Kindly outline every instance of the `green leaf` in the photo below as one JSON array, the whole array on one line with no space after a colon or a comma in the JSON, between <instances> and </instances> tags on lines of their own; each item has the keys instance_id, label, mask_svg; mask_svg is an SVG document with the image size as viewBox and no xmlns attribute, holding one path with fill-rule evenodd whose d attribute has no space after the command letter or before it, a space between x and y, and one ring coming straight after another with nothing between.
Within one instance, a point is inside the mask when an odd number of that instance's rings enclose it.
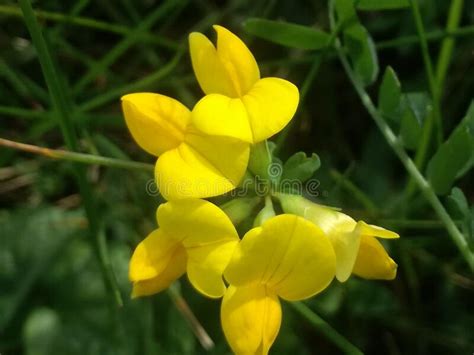
<instances>
[{"instance_id":1,"label":"green leaf","mask_svg":"<svg viewBox=\"0 0 474 355\"><path fill-rule=\"evenodd\" d=\"M474 100L473 100L470 105L466 114L462 121L462 125L465 125L473 138L474 138Z\"/></svg>"},{"instance_id":2,"label":"green leaf","mask_svg":"<svg viewBox=\"0 0 474 355\"><path fill-rule=\"evenodd\" d=\"M448 201L454 208L455 206L455 213L458 217L463 218L470 215L470 211L468 202L462 190L456 187L452 187L451 193L448 197Z\"/></svg>"},{"instance_id":3,"label":"green leaf","mask_svg":"<svg viewBox=\"0 0 474 355\"><path fill-rule=\"evenodd\" d=\"M244 22L244 27L246 31L256 36L281 45L294 48L310 50L315 50L325 48L329 42L330 38L330 34L317 29L305 26L295 24L256 18L252 18Z\"/></svg>"},{"instance_id":4,"label":"green leaf","mask_svg":"<svg viewBox=\"0 0 474 355\"><path fill-rule=\"evenodd\" d=\"M378 107L380 112L384 118L387 118L393 121L398 121L400 113L401 93L401 85L399 80L394 70L389 65L385 71L383 78L382 83L379 90L378 101Z\"/></svg>"},{"instance_id":5,"label":"green leaf","mask_svg":"<svg viewBox=\"0 0 474 355\"><path fill-rule=\"evenodd\" d=\"M400 134L402 142L407 149L415 150L418 146L422 133L422 127L428 115L431 114L432 106L430 99L425 92L416 92L412 93L403 94L400 104L401 119L400 122Z\"/></svg>"},{"instance_id":6,"label":"green leaf","mask_svg":"<svg viewBox=\"0 0 474 355\"><path fill-rule=\"evenodd\" d=\"M411 108L408 108L405 112L401 119L400 134L402 141L403 145L408 149L414 150L417 148L422 135L422 127L416 116Z\"/></svg>"},{"instance_id":7,"label":"green leaf","mask_svg":"<svg viewBox=\"0 0 474 355\"><path fill-rule=\"evenodd\" d=\"M428 179L437 194L444 194L448 193L456 178L458 178L460 172L465 171L467 166L471 165L473 151L474 145L472 137L466 126L462 127L458 127L445 143L441 145L438 150L429 162L427 172Z\"/></svg>"},{"instance_id":8,"label":"green leaf","mask_svg":"<svg viewBox=\"0 0 474 355\"><path fill-rule=\"evenodd\" d=\"M43 308L38 308L31 312L26 321L23 330L23 337L27 355L42 355L51 354L53 344L56 342L60 335L61 329L61 323L58 315L54 310Z\"/></svg>"},{"instance_id":9,"label":"green leaf","mask_svg":"<svg viewBox=\"0 0 474 355\"><path fill-rule=\"evenodd\" d=\"M312 177L315 171L319 169L321 163L318 155L314 153L308 158L304 152L298 152L291 156L285 163L283 167L283 172L281 182L288 181L297 181L302 183L306 181Z\"/></svg>"},{"instance_id":10,"label":"green leaf","mask_svg":"<svg viewBox=\"0 0 474 355\"><path fill-rule=\"evenodd\" d=\"M467 111L466 115L462 120L461 122L455 130L464 129L465 129L469 132L473 146L474 146L474 100L473 100L470 105ZM473 149L470 161L465 166L458 174L458 177L462 176L469 170L474 166L474 147Z\"/></svg>"},{"instance_id":11,"label":"green leaf","mask_svg":"<svg viewBox=\"0 0 474 355\"><path fill-rule=\"evenodd\" d=\"M379 70L378 59L374 43L370 35L365 28L359 23L357 23L352 25L344 30L344 41L345 47L352 62L353 68L356 74L365 86L372 84L376 80Z\"/></svg>"},{"instance_id":12,"label":"green leaf","mask_svg":"<svg viewBox=\"0 0 474 355\"><path fill-rule=\"evenodd\" d=\"M349 20L352 20L358 22L358 19L353 0L336 0L335 3L335 10L337 14L338 20L338 21L343 22L347 22L346 25L348 25L351 21Z\"/></svg>"},{"instance_id":13,"label":"green leaf","mask_svg":"<svg viewBox=\"0 0 474 355\"><path fill-rule=\"evenodd\" d=\"M336 0L335 5L338 21L343 23L344 46L346 49L351 60L353 68L356 74L365 86L372 84L376 80L379 69L378 60L374 43L370 35L362 24L360 23L355 9L353 0Z\"/></svg>"},{"instance_id":14,"label":"green leaf","mask_svg":"<svg viewBox=\"0 0 474 355\"><path fill-rule=\"evenodd\" d=\"M448 197L447 201L447 205L450 210L450 213L453 214L454 218L462 220L462 228L463 234L467 235L472 240L474 236L474 207L470 209L467 199L462 190L456 187L452 188L451 193Z\"/></svg>"},{"instance_id":15,"label":"green leaf","mask_svg":"<svg viewBox=\"0 0 474 355\"><path fill-rule=\"evenodd\" d=\"M356 7L360 10L389 10L405 8L410 5L408 0L359 0Z\"/></svg>"},{"instance_id":16,"label":"green leaf","mask_svg":"<svg viewBox=\"0 0 474 355\"><path fill-rule=\"evenodd\" d=\"M413 93L408 93L403 96L402 100L404 101L402 104L404 109L408 107L413 113L421 126L425 120L428 115L431 114L432 108L432 104L431 100L429 96L426 92L411 92Z\"/></svg>"}]
</instances>

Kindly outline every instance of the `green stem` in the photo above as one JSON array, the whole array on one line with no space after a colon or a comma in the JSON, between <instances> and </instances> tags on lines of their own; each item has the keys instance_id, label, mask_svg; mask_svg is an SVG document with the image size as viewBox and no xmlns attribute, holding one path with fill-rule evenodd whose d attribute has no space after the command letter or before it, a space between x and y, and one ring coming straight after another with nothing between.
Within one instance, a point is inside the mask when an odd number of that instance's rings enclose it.
<instances>
[{"instance_id":1,"label":"green stem","mask_svg":"<svg viewBox=\"0 0 474 355\"><path fill-rule=\"evenodd\" d=\"M432 125L425 125L429 129L434 129L438 145L442 143L443 139L443 129L441 112L437 82L434 73L428 47L426 35L418 4L418 0L410 0L410 3L416 27L420 41L420 46L431 95L433 100L433 115L431 115L427 118L435 120ZM432 134L428 134L427 137L430 138Z\"/></svg>"},{"instance_id":2,"label":"green stem","mask_svg":"<svg viewBox=\"0 0 474 355\"><path fill-rule=\"evenodd\" d=\"M64 95L57 72L31 5L30 0L19 0L26 25L34 43L46 83L51 94L51 99L57 115L62 133L67 146L72 152L78 149L78 140L71 120L72 112ZM89 223L89 229L93 240L93 246L98 258L101 269L104 282L113 300L117 306L123 306L123 301L111 267L107 249L105 243L105 236L101 231L93 193L87 181L85 171L78 166L74 166L75 175L83 201L85 210Z\"/></svg>"},{"instance_id":3,"label":"green stem","mask_svg":"<svg viewBox=\"0 0 474 355\"><path fill-rule=\"evenodd\" d=\"M182 295L181 292L179 283L175 282L167 290L167 292L174 304L177 309L185 319L198 340L202 346L207 352L215 348L215 344L211 337L208 334L195 315Z\"/></svg>"},{"instance_id":4,"label":"green stem","mask_svg":"<svg viewBox=\"0 0 474 355\"><path fill-rule=\"evenodd\" d=\"M17 117L24 118L32 119L35 118L48 118L50 115L50 113L46 111L34 110L27 109L16 107L4 106L0 106L0 114Z\"/></svg>"},{"instance_id":5,"label":"green stem","mask_svg":"<svg viewBox=\"0 0 474 355\"><path fill-rule=\"evenodd\" d=\"M321 64L326 58L331 51L340 29L338 26L331 35L326 45L320 54L317 55L313 62L306 78L302 86L300 94L300 100L299 107L302 107L302 104L305 100L313 82L315 78L319 71ZM275 154L278 154L281 150L294 124L295 120L293 118L290 122L279 135L277 139L276 144Z\"/></svg>"},{"instance_id":6,"label":"green stem","mask_svg":"<svg viewBox=\"0 0 474 355\"><path fill-rule=\"evenodd\" d=\"M415 164L405 151L402 145L389 126L377 110L370 97L357 77L353 72L339 42L337 40L335 47L338 53L339 58L347 75L365 107L375 122L389 145L398 157L411 177L416 183L428 202L430 203L440 219L443 223L450 236L469 266L472 271L474 271L474 255L470 250L465 237L459 230L454 222L451 218L428 182L420 172ZM333 9L330 9L330 19L332 28L335 22L333 13Z\"/></svg>"},{"instance_id":7,"label":"green stem","mask_svg":"<svg viewBox=\"0 0 474 355\"><path fill-rule=\"evenodd\" d=\"M65 23L97 30L126 36L133 32L134 30L125 26L104 22L89 18L76 16L66 15L59 13L36 10L34 12L37 18L53 21L61 23ZM141 33L137 35L136 39L144 42L156 44L171 49L176 49L177 47L176 43L164 37L162 37L156 34L146 33ZM0 14L21 17L22 15L21 9L15 6L0 5Z\"/></svg>"},{"instance_id":8,"label":"green stem","mask_svg":"<svg viewBox=\"0 0 474 355\"><path fill-rule=\"evenodd\" d=\"M178 1L172 0L167 0L159 6L150 14L144 19L140 23L133 31L129 33L96 64L91 68L73 88L73 94L77 94L83 90L89 83L95 79L97 75L103 72L111 65L127 50L136 42L136 36L147 31L154 25L156 21L163 17L170 9L179 4L182 0Z\"/></svg>"},{"instance_id":9,"label":"green stem","mask_svg":"<svg viewBox=\"0 0 474 355\"><path fill-rule=\"evenodd\" d=\"M438 220L421 220L399 219L377 219L377 223L381 225L393 225L399 228L427 229L436 229L445 226L442 222ZM463 223L460 221L455 221L456 225L460 226Z\"/></svg>"},{"instance_id":10,"label":"green stem","mask_svg":"<svg viewBox=\"0 0 474 355\"><path fill-rule=\"evenodd\" d=\"M182 46L176 53L172 60L152 74L144 78L118 88L113 90L110 90L78 106L80 111L89 111L105 104L125 94L146 88L170 74L177 65L184 54L184 49Z\"/></svg>"},{"instance_id":11,"label":"green stem","mask_svg":"<svg viewBox=\"0 0 474 355\"><path fill-rule=\"evenodd\" d=\"M455 41L454 38L445 38L441 44L441 48L436 67L436 83L437 81L439 100L441 101L445 79L452 55ZM451 3L446 27L446 31L450 32L456 30L459 25L462 13L464 0L452 0Z\"/></svg>"},{"instance_id":12,"label":"green stem","mask_svg":"<svg viewBox=\"0 0 474 355\"><path fill-rule=\"evenodd\" d=\"M433 101L441 103L444 82L454 46L454 37L447 37L443 39L436 70L436 76L437 96ZM419 169L422 169L428 153L428 150L431 134L433 127L433 120L431 117L426 120L419 146L416 153L415 159L415 163ZM446 30L447 33L452 33L456 31L460 20L462 10L463 0L453 0L451 3ZM400 203L406 205L406 203L416 191L416 185L413 179L409 179L404 192ZM432 115L437 113L431 113Z\"/></svg>"},{"instance_id":13,"label":"green stem","mask_svg":"<svg viewBox=\"0 0 474 355\"><path fill-rule=\"evenodd\" d=\"M444 31L439 30L426 33L426 40L431 42L446 38L455 38L460 37L469 36L474 34L474 25L470 26L467 26L460 28L454 30ZM420 43L420 37L414 35L400 37L392 40L381 41L376 43L376 49L378 50L394 48L399 47L416 44Z\"/></svg>"},{"instance_id":14,"label":"green stem","mask_svg":"<svg viewBox=\"0 0 474 355\"><path fill-rule=\"evenodd\" d=\"M0 146L2 146L48 157L48 158L57 159L81 163L91 165L98 165L115 168L119 168L131 170L138 170L153 171L155 167L151 164L124 160L122 159L110 158L96 155L79 153L63 150L52 149L16 142L6 139L0 138Z\"/></svg>"},{"instance_id":15,"label":"green stem","mask_svg":"<svg viewBox=\"0 0 474 355\"><path fill-rule=\"evenodd\" d=\"M302 302L290 302L290 306L294 309L315 327L319 331L341 350L347 354L356 354L361 355L364 353L352 344L332 327L329 324Z\"/></svg>"},{"instance_id":16,"label":"green stem","mask_svg":"<svg viewBox=\"0 0 474 355\"><path fill-rule=\"evenodd\" d=\"M299 105L301 108L303 103L310 88L312 83L314 80L318 72L323 59L323 55L318 54L315 58L307 75L304 81L300 91L300 101ZM278 136L276 143L276 148L275 153L278 154L286 140L293 127L295 123L294 118L283 130Z\"/></svg>"},{"instance_id":17,"label":"green stem","mask_svg":"<svg viewBox=\"0 0 474 355\"><path fill-rule=\"evenodd\" d=\"M372 217L377 215L378 208L370 198L360 189L345 176L339 172L333 169L329 171L331 177L338 183L342 185L345 189L351 193L354 198L360 202L362 206L364 206Z\"/></svg>"}]
</instances>

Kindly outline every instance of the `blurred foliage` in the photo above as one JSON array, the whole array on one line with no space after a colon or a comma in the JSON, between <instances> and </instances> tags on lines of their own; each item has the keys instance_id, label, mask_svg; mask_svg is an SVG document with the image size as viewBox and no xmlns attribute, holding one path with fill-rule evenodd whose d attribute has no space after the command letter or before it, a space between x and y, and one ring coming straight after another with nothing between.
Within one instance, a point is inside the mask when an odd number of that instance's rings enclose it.
<instances>
[{"instance_id":1,"label":"blurred foliage","mask_svg":"<svg viewBox=\"0 0 474 355\"><path fill-rule=\"evenodd\" d=\"M473 323L474 279L426 200L415 189L408 193L410 183L406 173L363 108L333 52L323 49L330 40L326 1L242 0L216 1L182 0L82 0L74 1L44 0L33 2L57 67L83 152L153 163L131 140L120 113L119 97L133 91L151 91L173 96L191 107L202 94L193 76L186 48L187 35L193 30L210 34L212 23L223 24L243 37L257 58L264 76L273 75L288 78L305 91L299 110L278 151L283 161L308 160L308 167L300 173L307 177L321 157L322 167L316 172L320 202L342 208L351 214L397 231L403 237L390 245L390 253L399 264L398 278L392 282L361 281L355 278L344 284L335 283L322 294L306 303L366 354L423 354L472 353L474 346ZM113 308L102 281L101 272L90 241L87 222L72 172L72 163L53 161L2 148L0 152L0 354L221 354L229 352L219 326L219 302L199 297L184 279L177 287L215 343L214 350L204 350L170 293L164 293L143 300L129 300L130 288L127 278L128 259L134 246L155 227L154 213L160 199L150 181L152 174L88 166L86 175L96 197L96 207L125 306ZM349 42L351 60L365 84L376 83L367 89L378 101L380 110L409 150L417 150L424 123L433 110L414 22L407 1L360 1L357 21L343 31L343 39ZM474 113L472 103L474 88L473 38L474 2L465 0L459 27L472 31L456 38L440 101L444 142L438 150L434 139L427 147L428 176L443 198L464 234L474 243L474 189L472 167L474 160L472 139ZM61 148L64 144L34 47L15 1L3 0L0 5L0 137L52 148ZM285 306L283 327L272 352L276 354L339 353L337 348L290 308ZM429 53L436 64L446 23L451 1L425 0L420 2L422 18L429 38ZM253 36L270 37L260 26L267 22L255 18L284 21L304 26L304 36L293 42L297 48L284 47ZM274 32L277 44L292 45L291 36L297 36L298 26L291 26L291 32ZM301 149L311 157L299 156L286 160ZM399 10L381 11L402 6Z\"/></svg>"}]
</instances>

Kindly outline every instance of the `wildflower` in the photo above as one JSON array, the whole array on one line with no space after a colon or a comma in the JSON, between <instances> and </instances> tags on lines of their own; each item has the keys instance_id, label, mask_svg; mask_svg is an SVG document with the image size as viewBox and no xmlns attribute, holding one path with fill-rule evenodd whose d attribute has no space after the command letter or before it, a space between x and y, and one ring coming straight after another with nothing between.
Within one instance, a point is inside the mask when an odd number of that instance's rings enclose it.
<instances>
[{"instance_id":1,"label":"wildflower","mask_svg":"<svg viewBox=\"0 0 474 355\"><path fill-rule=\"evenodd\" d=\"M122 106L127 125L136 142L149 153L159 157L155 169L155 177L161 194L168 200L183 198L200 198L214 196L230 191L238 185L246 170L249 157L249 145L236 139L225 137L213 137L198 131L191 123L191 113L183 104L169 97L151 93L135 93L122 96Z\"/></svg>"},{"instance_id":2,"label":"wildflower","mask_svg":"<svg viewBox=\"0 0 474 355\"><path fill-rule=\"evenodd\" d=\"M286 126L295 113L299 99L298 89L291 83L283 79L271 77L261 79L258 66L252 54L243 42L235 35L223 27L215 25L214 28L217 33L217 46L215 47L209 39L200 33L191 33L189 39L191 58L195 74L200 85L206 96L197 103L192 113L192 120L196 127L203 132L213 135L233 137L251 143L262 141L277 133Z\"/></svg>"},{"instance_id":3,"label":"wildflower","mask_svg":"<svg viewBox=\"0 0 474 355\"><path fill-rule=\"evenodd\" d=\"M260 227L253 228L247 233L237 247L228 266L223 273L230 285L223 298L221 310L221 322L226 337L233 351L237 354L267 354L278 333L281 322L282 313L279 298L289 301L295 301L308 298L324 290L334 278L336 261L333 249L329 240L317 226L296 215L283 214L269 219Z\"/></svg>"},{"instance_id":4,"label":"wildflower","mask_svg":"<svg viewBox=\"0 0 474 355\"><path fill-rule=\"evenodd\" d=\"M160 292L186 272L192 285L204 295L215 298L223 296L225 289L222 274L230 259L239 239L236 231L231 221L221 209L208 201L196 199L187 199L168 202L160 205L157 211L157 217L159 228L152 232L138 245L133 254L130 262L129 277L133 284L132 297L145 296Z\"/></svg>"},{"instance_id":5,"label":"wildflower","mask_svg":"<svg viewBox=\"0 0 474 355\"><path fill-rule=\"evenodd\" d=\"M382 245L375 237L387 239L399 238L398 234L378 226L368 224L363 221L357 222L349 216L334 209L311 202L301 196L284 194L278 194L284 212L297 214L314 223L324 231L329 238L334 248L336 256L336 278L342 282L346 281L352 273L367 279L378 279L391 280L396 277L397 265L390 257Z\"/></svg>"}]
</instances>

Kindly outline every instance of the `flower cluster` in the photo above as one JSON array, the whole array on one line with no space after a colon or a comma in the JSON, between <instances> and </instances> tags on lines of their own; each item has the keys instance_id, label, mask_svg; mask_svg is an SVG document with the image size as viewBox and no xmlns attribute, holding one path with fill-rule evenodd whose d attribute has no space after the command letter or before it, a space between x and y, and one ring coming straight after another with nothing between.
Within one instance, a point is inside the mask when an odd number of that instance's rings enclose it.
<instances>
[{"instance_id":1,"label":"flower cluster","mask_svg":"<svg viewBox=\"0 0 474 355\"><path fill-rule=\"evenodd\" d=\"M234 214L249 216L253 210L246 204L235 203L224 209L204 199L229 192L238 186L249 168L249 156L262 148L260 144L283 129L295 114L299 99L298 89L291 82L278 78L261 78L258 66L251 52L239 38L222 26L214 26L217 33L217 46L199 32L189 35L190 54L194 71L205 96L190 110L175 99L154 93L135 93L122 97L123 110L128 127L136 142L146 151L158 157L155 170L155 178L161 194L168 201L157 208L157 220L159 228L150 233L136 248L130 262L129 276L133 286L132 297L151 295L164 290L185 273L193 287L205 296L222 299L221 322L224 333L235 354L267 354L279 331L282 315L280 300L291 301L303 300L322 292L335 279L343 283L353 274L369 279L394 279L397 267L377 238L398 238L397 233L353 219L337 210L314 203L301 196L283 192L274 187L269 189L265 205L255 218L254 226L240 239L235 227L239 219ZM284 213L276 216L272 202L278 203ZM267 166L272 162L261 158L260 164ZM259 165L255 158L252 165Z\"/></svg>"}]
</instances>

